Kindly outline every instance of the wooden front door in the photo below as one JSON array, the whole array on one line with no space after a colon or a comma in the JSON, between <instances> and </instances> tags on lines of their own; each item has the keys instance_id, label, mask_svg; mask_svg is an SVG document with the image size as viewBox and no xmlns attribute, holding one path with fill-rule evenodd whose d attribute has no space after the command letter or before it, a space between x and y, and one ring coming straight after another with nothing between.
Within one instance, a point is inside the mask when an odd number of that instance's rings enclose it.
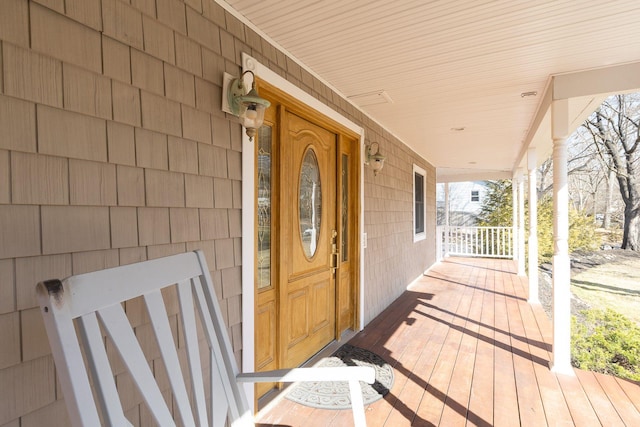
<instances>
[{"instance_id":1,"label":"wooden front door","mask_svg":"<svg viewBox=\"0 0 640 427\"><path fill-rule=\"evenodd\" d=\"M359 243L359 138L335 123L317 114L270 86L260 86L260 93L273 104L265 113L265 123L256 136L256 260L255 351L255 370L261 371L299 366L348 329L356 329L358 285ZM255 388L259 398L275 385L262 383Z\"/></svg>"},{"instance_id":2,"label":"wooden front door","mask_svg":"<svg viewBox=\"0 0 640 427\"><path fill-rule=\"evenodd\" d=\"M283 178L281 182L280 206L282 231L280 258L280 335L282 339L281 354L284 366L297 366L312 356L335 338L335 314L336 306L335 267L337 250L336 191L336 135L290 112L286 112L283 121L284 134L282 151Z\"/></svg>"}]
</instances>

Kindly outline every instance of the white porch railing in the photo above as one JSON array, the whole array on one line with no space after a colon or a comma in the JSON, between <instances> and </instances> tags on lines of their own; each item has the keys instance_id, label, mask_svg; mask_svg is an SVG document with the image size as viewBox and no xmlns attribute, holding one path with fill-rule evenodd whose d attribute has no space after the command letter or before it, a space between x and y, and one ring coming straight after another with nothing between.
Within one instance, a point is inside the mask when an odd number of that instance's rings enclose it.
<instances>
[{"instance_id":1,"label":"white porch railing","mask_svg":"<svg viewBox=\"0 0 640 427\"><path fill-rule=\"evenodd\" d=\"M455 256L481 257L494 258L514 258L513 239L513 227L497 227L439 226L437 229L437 242L438 246L437 251L439 258L450 255Z\"/></svg>"}]
</instances>

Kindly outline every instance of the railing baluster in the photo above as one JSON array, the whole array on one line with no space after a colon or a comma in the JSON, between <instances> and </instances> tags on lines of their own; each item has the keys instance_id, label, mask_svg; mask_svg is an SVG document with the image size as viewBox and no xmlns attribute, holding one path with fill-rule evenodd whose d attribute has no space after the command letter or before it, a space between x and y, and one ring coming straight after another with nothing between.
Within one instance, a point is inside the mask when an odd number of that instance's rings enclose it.
<instances>
[{"instance_id":1,"label":"railing baluster","mask_svg":"<svg viewBox=\"0 0 640 427\"><path fill-rule=\"evenodd\" d=\"M448 247L443 247L443 254L464 256L479 257L511 258L513 253L513 232L511 227L449 227L447 231L438 232L439 245L443 243L444 232L448 232Z\"/></svg>"},{"instance_id":2,"label":"railing baluster","mask_svg":"<svg viewBox=\"0 0 640 427\"><path fill-rule=\"evenodd\" d=\"M498 235L499 237L499 229L492 229L491 231L493 244L492 245L492 256L499 256L500 247L499 242Z\"/></svg>"},{"instance_id":3,"label":"railing baluster","mask_svg":"<svg viewBox=\"0 0 640 427\"><path fill-rule=\"evenodd\" d=\"M502 254L500 255L504 256L506 254L504 253L506 248L505 233L503 232L501 233L502 241Z\"/></svg>"}]
</instances>

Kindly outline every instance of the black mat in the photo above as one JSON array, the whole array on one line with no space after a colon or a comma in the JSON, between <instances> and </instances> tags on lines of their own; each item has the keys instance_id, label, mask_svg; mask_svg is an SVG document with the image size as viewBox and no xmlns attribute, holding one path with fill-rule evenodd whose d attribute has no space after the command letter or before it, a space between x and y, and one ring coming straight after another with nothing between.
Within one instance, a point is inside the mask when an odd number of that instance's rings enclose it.
<instances>
[{"instance_id":1,"label":"black mat","mask_svg":"<svg viewBox=\"0 0 640 427\"><path fill-rule=\"evenodd\" d=\"M392 367L379 356L371 351L345 343L331 357L323 358L314 366L323 367L356 366L372 366L376 372L376 380L373 385L361 382L363 393L363 400L365 405L375 402L387 394L393 385L394 376ZM293 385L285 397L290 400L310 407L326 409L351 409L348 382L344 381L336 381L334 382L303 382Z\"/></svg>"}]
</instances>

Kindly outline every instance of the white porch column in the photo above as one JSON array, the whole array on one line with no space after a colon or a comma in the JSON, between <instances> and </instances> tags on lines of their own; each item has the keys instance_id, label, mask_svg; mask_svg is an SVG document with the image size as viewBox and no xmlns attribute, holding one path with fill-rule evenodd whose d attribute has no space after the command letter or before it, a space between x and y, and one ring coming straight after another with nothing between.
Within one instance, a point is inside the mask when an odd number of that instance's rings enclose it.
<instances>
[{"instance_id":1,"label":"white porch column","mask_svg":"<svg viewBox=\"0 0 640 427\"><path fill-rule=\"evenodd\" d=\"M525 217L524 186L524 177L522 171L519 169L517 173L518 177L518 252L518 275L523 276L526 274L525 269Z\"/></svg>"},{"instance_id":2,"label":"white porch column","mask_svg":"<svg viewBox=\"0 0 640 427\"><path fill-rule=\"evenodd\" d=\"M528 267L529 289L529 295L528 302L531 304L539 304L538 273L538 248L537 225L537 175L536 148L530 148L527 153L528 169L529 191L529 229L528 252Z\"/></svg>"},{"instance_id":3,"label":"white porch column","mask_svg":"<svg viewBox=\"0 0 640 427\"><path fill-rule=\"evenodd\" d=\"M450 236L449 232L450 222L450 218L449 213L450 209L449 188L449 184L448 182L444 184L445 206L445 224L444 231L445 235L444 239L445 251L444 255L445 257L449 256L450 248L449 246L450 242L449 240Z\"/></svg>"},{"instance_id":4,"label":"white porch column","mask_svg":"<svg viewBox=\"0 0 640 427\"><path fill-rule=\"evenodd\" d=\"M570 260L568 250L568 203L567 152L566 141L569 131L568 100L561 100L552 102L553 171L553 220L554 244L553 267L553 349L551 367L553 372L570 375L575 375L570 362L570 338L571 334L570 325Z\"/></svg>"},{"instance_id":5,"label":"white porch column","mask_svg":"<svg viewBox=\"0 0 640 427\"><path fill-rule=\"evenodd\" d=\"M513 242L513 259L516 260L518 259L519 252L518 248L520 243L519 241L518 224L518 206L517 183L517 175L515 172L512 178L512 222L513 234L512 238Z\"/></svg>"}]
</instances>

